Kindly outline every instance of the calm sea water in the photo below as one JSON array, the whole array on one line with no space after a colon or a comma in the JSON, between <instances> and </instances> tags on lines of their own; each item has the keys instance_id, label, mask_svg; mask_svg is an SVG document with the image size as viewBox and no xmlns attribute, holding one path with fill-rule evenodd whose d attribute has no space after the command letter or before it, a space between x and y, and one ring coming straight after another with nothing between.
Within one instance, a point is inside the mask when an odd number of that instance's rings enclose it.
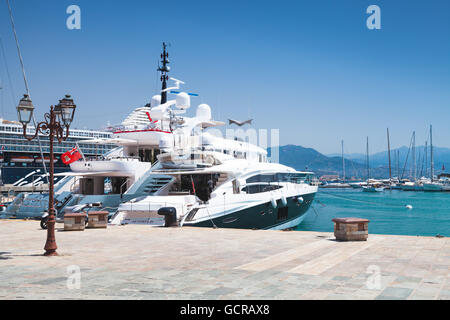
<instances>
[{"instance_id":1,"label":"calm sea water","mask_svg":"<svg viewBox=\"0 0 450 320\"><path fill-rule=\"evenodd\" d=\"M303 223L298 226L297 230L330 232L334 231L334 223L330 220L336 217L357 217L370 219L369 233L380 234L413 235L434 236L438 234L450 237L450 193L440 192L413 192L394 190L388 190L372 193L364 192L360 189L319 189L313 205ZM405 209L405 205L413 205L413 210Z\"/></svg>"}]
</instances>

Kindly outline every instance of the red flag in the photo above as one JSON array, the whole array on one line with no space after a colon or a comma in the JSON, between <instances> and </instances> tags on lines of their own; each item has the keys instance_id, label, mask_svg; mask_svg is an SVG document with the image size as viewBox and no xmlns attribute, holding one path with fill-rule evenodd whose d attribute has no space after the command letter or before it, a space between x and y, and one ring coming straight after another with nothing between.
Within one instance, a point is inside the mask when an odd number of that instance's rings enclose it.
<instances>
[{"instance_id":1,"label":"red flag","mask_svg":"<svg viewBox=\"0 0 450 320\"><path fill-rule=\"evenodd\" d=\"M194 182L192 176L191 177L191 181L194 195L195 193L196 195L196 192Z\"/></svg>"},{"instance_id":2,"label":"red flag","mask_svg":"<svg viewBox=\"0 0 450 320\"><path fill-rule=\"evenodd\" d=\"M67 165L68 164L72 163L78 160L82 157L80 152L77 149L77 147L74 147L73 149L61 155L62 162Z\"/></svg>"}]
</instances>

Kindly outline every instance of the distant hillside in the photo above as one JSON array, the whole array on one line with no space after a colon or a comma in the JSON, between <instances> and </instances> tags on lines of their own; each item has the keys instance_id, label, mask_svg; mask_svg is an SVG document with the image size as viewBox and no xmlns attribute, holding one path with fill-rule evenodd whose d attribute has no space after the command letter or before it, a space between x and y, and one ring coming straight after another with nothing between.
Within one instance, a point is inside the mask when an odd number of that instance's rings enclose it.
<instances>
[{"instance_id":1,"label":"distant hillside","mask_svg":"<svg viewBox=\"0 0 450 320\"><path fill-rule=\"evenodd\" d=\"M409 175L410 169L412 170L413 166L412 151L408 152L409 148L405 146L391 150L391 164L393 175L397 175L397 167L399 170L401 175ZM447 168L450 169L450 148L433 147L434 166L436 174L447 171ZM427 147L426 156L425 154L425 146L416 146L416 159L417 175L429 175L430 167L430 146ZM370 155L369 160L371 167L383 167L388 169L388 151L384 151ZM353 154L351 155L345 155L345 157L360 163L366 163L366 155L362 154ZM397 159L397 150L398 152L398 162ZM442 171L443 165L445 169Z\"/></svg>"},{"instance_id":2,"label":"distant hillside","mask_svg":"<svg viewBox=\"0 0 450 320\"><path fill-rule=\"evenodd\" d=\"M280 163L294 168L297 170L307 170L315 172L317 176L326 175L337 175L342 176L342 157L328 157L311 148L305 148L301 146L289 145L279 147L279 155ZM366 166L360 163L346 159L346 176L357 176L362 177L366 170Z\"/></svg>"},{"instance_id":3,"label":"distant hillside","mask_svg":"<svg viewBox=\"0 0 450 320\"><path fill-rule=\"evenodd\" d=\"M342 176L342 159L340 155L328 156L322 154L314 149L293 145L287 145L279 147L279 155L280 163L294 168L297 170L309 170L315 172L317 176L326 175L337 175ZM408 155L408 147L402 147L391 151L391 159L392 175L397 176L399 171L401 176L408 177L412 171L412 156L411 151ZM346 178L353 177L363 179L367 178L366 156L362 154L345 155ZM370 176L373 178L385 178L389 176L388 157L387 151L369 155L370 169ZM443 165L450 170L450 149L435 147L434 152L435 173L438 174L442 172ZM424 155L424 146L416 147L416 154L417 176L429 174L430 161L429 150L427 155L428 165L426 170ZM397 149L399 152L399 159L397 168ZM408 161L405 166L406 157L408 156Z\"/></svg>"}]
</instances>

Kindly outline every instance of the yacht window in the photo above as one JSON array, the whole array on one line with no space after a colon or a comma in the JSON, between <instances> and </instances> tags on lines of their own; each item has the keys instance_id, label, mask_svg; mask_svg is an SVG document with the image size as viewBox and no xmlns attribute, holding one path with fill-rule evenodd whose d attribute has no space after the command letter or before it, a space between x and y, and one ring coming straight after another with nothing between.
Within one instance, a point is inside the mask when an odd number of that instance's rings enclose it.
<instances>
[{"instance_id":1,"label":"yacht window","mask_svg":"<svg viewBox=\"0 0 450 320\"><path fill-rule=\"evenodd\" d=\"M139 149L139 157L141 162L148 162L152 163L155 162L157 151L152 149Z\"/></svg>"},{"instance_id":2,"label":"yacht window","mask_svg":"<svg viewBox=\"0 0 450 320\"><path fill-rule=\"evenodd\" d=\"M127 177L112 177L111 180L111 190L113 194L121 194L127 191Z\"/></svg>"},{"instance_id":3,"label":"yacht window","mask_svg":"<svg viewBox=\"0 0 450 320\"><path fill-rule=\"evenodd\" d=\"M215 188L217 184L219 178L219 174L197 174L189 175L191 174L186 174L178 177L176 182L173 185L169 193L180 193L187 192L191 194L195 194L197 197L203 201L209 201L211 193Z\"/></svg>"},{"instance_id":4,"label":"yacht window","mask_svg":"<svg viewBox=\"0 0 450 320\"><path fill-rule=\"evenodd\" d=\"M277 181L276 176L275 174L271 175L256 175L247 179L246 180L247 183L264 182L275 182Z\"/></svg>"},{"instance_id":5,"label":"yacht window","mask_svg":"<svg viewBox=\"0 0 450 320\"><path fill-rule=\"evenodd\" d=\"M242 191L242 192L246 192L248 194L254 194L259 193L272 191L278 189L282 187L277 185L261 184L256 184L254 185L249 185L243 188Z\"/></svg>"},{"instance_id":6,"label":"yacht window","mask_svg":"<svg viewBox=\"0 0 450 320\"><path fill-rule=\"evenodd\" d=\"M195 216L195 215L199 209L200 208L195 208L191 210L188 214L186 218L186 221L192 221Z\"/></svg>"},{"instance_id":7,"label":"yacht window","mask_svg":"<svg viewBox=\"0 0 450 320\"><path fill-rule=\"evenodd\" d=\"M79 193L85 195L92 195L115 194L121 194L127 191L127 177L90 177L88 178L80 178L79 183Z\"/></svg>"},{"instance_id":8,"label":"yacht window","mask_svg":"<svg viewBox=\"0 0 450 320\"><path fill-rule=\"evenodd\" d=\"M112 186L111 179L109 177L104 179L104 193L107 194L111 193L112 191Z\"/></svg>"},{"instance_id":9,"label":"yacht window","mask_svg":"<svg viewBox=\"0 0 450 320\"><path fill-rule=\"evenodd\" d=\"M264 175L256 175L247 179L246 180L247 183L266 182L270 183L271 182L288 182L300 184L301 183L310 183L313 177L313 175L304 173L276 173L278 174Z\"/></svg>"}]
</instances>

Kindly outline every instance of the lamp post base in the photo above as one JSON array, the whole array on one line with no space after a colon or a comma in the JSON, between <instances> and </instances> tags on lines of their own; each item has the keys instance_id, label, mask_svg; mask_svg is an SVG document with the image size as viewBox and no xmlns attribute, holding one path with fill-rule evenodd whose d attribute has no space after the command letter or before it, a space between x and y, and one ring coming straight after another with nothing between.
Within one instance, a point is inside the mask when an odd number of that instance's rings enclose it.
<instances>
[{"instance_id":1,"label":"lamp post base","mask_svg":"<svg viewBox=\"0 0 450 320\"><path fill-rule=\"evenodd\" d=\"M59 254L55 251L57 250L49 250L47 251L42 255L47 256L59 256Z\"/></svg>"}]
</instances>

